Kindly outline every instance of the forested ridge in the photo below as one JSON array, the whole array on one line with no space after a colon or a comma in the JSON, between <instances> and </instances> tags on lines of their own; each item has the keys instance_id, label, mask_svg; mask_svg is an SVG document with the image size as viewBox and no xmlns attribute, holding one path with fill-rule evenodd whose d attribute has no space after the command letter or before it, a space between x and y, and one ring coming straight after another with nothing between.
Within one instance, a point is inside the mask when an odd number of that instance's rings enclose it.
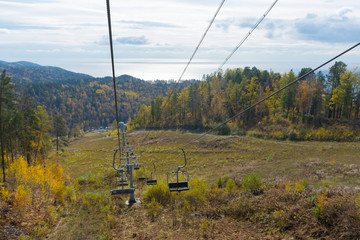
<instances>
[{"instance_id":1,"label":"forested ridge","mask_svg":"<svg viewBox=\"0 0 360 240\"><path fill-rule=\"evenodd\" d=\"M357 70L347 69L347 65L341 61L336 63L329 68L329 73L325 75L321 72L313 73L264 102L230 122L217 131L221 134L227 134L231 132L243 134L247 131L254 135L279 139L289 138L295 140L356 140L358 135L360 100L360 78ZM130 119L129 124L132 128L168 128L209 129L226 120L303 75L310 72L312 68L304 68L297 74L292 71L282 74L256 68L244 67L246 68L229 69L225 71L204 76L203 81L195 83L181 90L177 89L170 97L158 96L148 105L142 105L139 111Z\"/></svg>"},{"instance_id":2,"label":"forested ridge","mask_svg":"<svg viewBox=\"0 0 360 240\"><path fill-rule=\"evenodd\" d=\"M84 74L72 72L58 67L48 66L44 66L40 65L30 62L23 61L17 62L10 62L0 61L0 71L7 70L7 75L11 77L13 83L20 84L24 83L43 82L50 82L63 81L65 80L70 82L80 80L82 79L87 80L95 79L92 76Z\"/></svg>"},{"instance_id":3,"label":"forested ridge","mask_svg":"<svg viewBox=\"0 0 360 240\"><path fill-rule=\"evenodd\" d=\"M114 97L112 82L112 78L98 78L91 81L86 81L82 80L70 82L56 81L58 82L40 82L18 85L15 88L19 94L31 96L34 100L35 105L45 105L51 116L56 113L62 115L66 120L67 124L70 129L80 128L86 130L93 128L109 126L115 120ZM119 116L122 121L127 121L128 117L137 112L142 104L148 104L158 95L163 95L175 84L162 81L148 82L125 75L116 78L117 86ZM185 85L191 84L189 81L182 83Z\"/></svg>"},{"instance_id":4,"label":"forested ridge","mask_svg":"<svg viewBox=\"0 0 360 240\"><path fill-rule=\"evenodd\" d=\"M97 78L88 75L71 72L60 68L40 65L28 62L23 62L11 63L0 61L0 70L6 70L6 75L11 78L11 82L15 84L14 89L18 96L29 96L32 100L34 107L41 105L47 112L51 116L61 115L65 120L68 130L69 136L77 136L80 130L89 130L89 129L109 126L115 119L113 84L111 77ZM150 104L153 99L158 95L165 95L168 91L174 87L175 82L158 80L154 81L146 81L127 75L123 75L116 78L118 94L120 120L127 121L130 116L137 112L142 104ZM180 89L194 82L190 80L188 81L183 81L178 85Z\"/></svg>"}]
</instances>

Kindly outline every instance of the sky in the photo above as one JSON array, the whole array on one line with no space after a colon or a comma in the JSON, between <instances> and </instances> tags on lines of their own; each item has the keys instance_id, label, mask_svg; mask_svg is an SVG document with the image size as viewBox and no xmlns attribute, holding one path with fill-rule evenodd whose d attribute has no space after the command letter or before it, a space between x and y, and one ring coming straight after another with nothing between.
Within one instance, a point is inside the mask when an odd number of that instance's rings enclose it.
<instances>
[{"instance_id":1,"label":"sky","mask_svg":"<svg viewBox=\"0 0 360 240\"><path fill-rule=\"evenodd\" d=\"M11 62L28 61L44 65L61 67L71 71L84 73L97 77L111 76L111 64L105 0L0 0L0 60ZM292 69L296 72L305 67L314 68L360 41L360 1L352 0L279 0L266 18L232 57L222 69L255 66L260 69L283 73ZM221 0L146 0L118 1L110 0L116 75L126 74L146 80L178 80L186 65L220 4ZM201 79L204 74L214 73L229 54L274 1L270 0L226 0L193 60L182 79ZM360 65L360 46L339 59L347 64L350 69ZM323 69L330 68L331 64Z\"/></svg>"}]
</instances>

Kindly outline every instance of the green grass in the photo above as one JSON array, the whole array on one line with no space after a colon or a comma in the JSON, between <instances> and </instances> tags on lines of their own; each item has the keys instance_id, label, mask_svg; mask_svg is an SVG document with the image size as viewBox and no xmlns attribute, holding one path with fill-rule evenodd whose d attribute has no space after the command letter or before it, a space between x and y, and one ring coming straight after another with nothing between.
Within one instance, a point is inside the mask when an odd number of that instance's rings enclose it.
<instances>
[{"instance_id":1,"label":"green grass","mask_svg":"<svg viewBox=\"0 0 360 240\"><path fill-rule=\"evenodd\" d=\"M72 179L78 179L77 199L67 215L51 236L55 239L139 239L152 238L155 231L158 239L165 238L178 239L181 228L187 238L205 238L203 234L220 237L216 232L227 235L236 229L242 234L235 236L258 236L258 240L269 234L259 231L255 225L247 225L248 229L241 226L238 221L230 218L208 219L206 225L201 218L184 214L181 209L185 209L182 198L195 202L200 210L205 200L197 201L205 196L201 191L202 187L194 187L193 191L178 195L172 194L172 203L160 211L154 204L154 213L151 218L145 204L127 207L123 204L128 196L118 197L110 196L111 183L114 172L112 168L113 151L117 146L116 136L109 137L106 132L87 134L82 138L71 143L59 160ZM220 136L208 135L185 148L189 164L186 168L191 180L201 179L209 186L216 186L218 178L229 179L239 186L245 177L255 173L265 185L294 184L299 181L306 181L312 189L319 189L326 185L353 189L360 185L360 164L358 160L360 149L359 143L329 142L299 142L268 140L239 136ZM129 134L129 140L137 154L141 156L140 161L145 168L147 177L153 169L152 161L156 163L157 170L155 178L165 180L168 172L176 170L176 166L183 165L183 156L179 148L200 135L191 133L182 133L175 131L153 131L149 132L134 132ZM216 208L220 212L229 204L235 204L230 201L243 191L240 187L237 191L220 191L219 196L213 195L214 203L219 202ZM142 200L147 187L138 183L135 197ZM275 239L278 235L287 239L288 235L279 235L276 229L270 229L269 233ZM228 194L229 201L221 198L223 194ZM261 205L260 200L256 197L251 199ZM202 225L208 227L200 231ZM245 225L251 223L244 221ZM152 206L150 201L147 206ZM282 215L281 211L276 213Z\"/></svg>"},{"instance_id":2,"label":"green grass","mask_svg":"<svg viewBox=\"0 0 360 240\"><path fill-rule=\"evenodd\" d=\"M218 177L227 174L238 180L251 173L255 173L267 182L280 181L296 181L300 179L306 179L315 184L326 182L337 185L350 187L359 185L360 181L357 174L360 167L358 156L360 149L359 143L329 142L299 142L268 140L254 138L233 136L218 136L208 135L186 148L188 163L187 170L191 176L201 177L211 182L215 182ZM144 132L129 133L129 139L137 154L141 156L140 160L149 176L153 168L152 161L156 164L158 176L166 176L167 172L176 170L176 166L183 165L183 156L179 148L199 135L188 133L183 134L175 131L154 131L149 134ZM91 133L79 140L72 142L65 152L60 160L63 166L70 174L73 179L88 174L107 174L113 171L112 167L113 149L117 148L117 141L116 136L108 137L106 132L101 133Z\"/></svg>"}]
</instances>

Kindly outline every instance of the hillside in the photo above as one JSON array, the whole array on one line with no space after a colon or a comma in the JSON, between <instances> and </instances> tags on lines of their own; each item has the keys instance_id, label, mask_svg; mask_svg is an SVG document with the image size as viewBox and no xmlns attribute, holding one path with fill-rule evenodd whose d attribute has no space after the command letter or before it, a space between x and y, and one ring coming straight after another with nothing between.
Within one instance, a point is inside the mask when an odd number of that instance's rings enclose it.
<instances>
[{"instance_id":1,"label":"hillside","mask_svg":"<svg viewBox=\"0 0 360 240\"><path fill-rule=\"evenodd\" d=\"M4 69L7 71L7 75L12 77L12 81L17 84L22 84L40 82L46 82L67 81L69 82L79 80L90 80L95 78L91 76L84 74L72 72L58 67L48 66L43 66L33 63L24 61L16 62L10 62L0 61L0 72Z\"/></svg>"},{"instance_id":2,"label":"hillside","mask_svg":"<svg viewBox=\"0 0 360 240\"><path fill-rule=\"evenodd\" d=\"M314 73L311 68L302 68L300 72L296 73L292 70L281 74L270 71L247 67L243 68L228 69L223 73L205 75L205 80L191 85L181 90L175 91L171 98L159 96L149 105L141 108L137 114L132 117L129 125L133 128L140 129L149 126L156 128L210 129L227 120L232 119L216 131L220 134L226 135L231 133L243 135L247 132L255 136L267 138L299 140L316 140L357 141L360 137L360 74L356 70L348 69L346 64L342 62L337 62L329 68L329 74L325 76L322 72ZM269 96L266 101L262 101Z\"/></svg>"},{"instance_id":3,"label":"hillside","mask_svg":"<svg viewBox=\"0 0 360 240\"><path fill-rule=\"evenodd\" d=\"M12 76L12 82L15 83L15 90L18 95L22 97L29 96L33 99L34 107L42 105L51 116L62 115L65 119L70 136L74 136L81 129L87 130L89 129L110 126L115 119L114 101L113 92L112 78L108 77L100 78L95 78L86 74L74 73L57 67L43 66L28 62L9 63L0 61L0 69L5 69L8 76ZM128 118L137 112L143 104L149 105L154 98L159 95L165 95L168 91L174 87L175 83L171 82L158 80L154 81L146 81L127 75L123 75L116 78L118 94L120 120L126 122ZM177 87L181 89L197 81L193 80L183 81Z\"/></svg>"},{"instance_id":4,"label":"hillside","mask_svg":"<svg viewBox=\"0 0 360 240\"><path fill-rule=\"evenodd\" d=\"M39 211L36 204L30 205L22 218L15 218L16 210L9 203L2 206L1 216L12 220L11 229L6 221L0 223L0 238L15 238L22 234L37 239L203 239L341 239L351 240L360 238L360 217L358 213L360 205L359 191L360 167L358 159L359 143L318 142L320 143L267 140L249 137L209 135L186 148L188 165L185 169L189 176L189 191L177 193L170 193L166 183L167 173L175 170L177 166L183 163L183 156L175 150L200 135L170 131L133 132L129 134L129 140L144 167L135 172L135 179L141 176L149 177L155 161L156 167L154 178L158 180L158 185L148 186L139 181L135 182L135 197L141 203L130 206L124 205L129 195L119 196L110 196L110 190L115 188L115 172L112 168L113 149L117 146L116 135L109 136L107 131L96 133L88 133L82 138L72 142L59 159L55 157L51 161L60 163L69 175L64 195L65 203L49 209L50 214L43 214L43 219L33 212ZM174 180L170 174L170 181Z\"/></svg>"}]
</instances>

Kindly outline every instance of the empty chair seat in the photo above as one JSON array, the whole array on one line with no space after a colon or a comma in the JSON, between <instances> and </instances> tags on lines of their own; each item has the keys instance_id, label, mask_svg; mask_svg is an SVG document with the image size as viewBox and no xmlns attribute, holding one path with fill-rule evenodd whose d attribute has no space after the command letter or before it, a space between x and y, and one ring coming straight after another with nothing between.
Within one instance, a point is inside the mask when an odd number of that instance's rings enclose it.
<instances>
[{"instance_id":1,"label":"empty chair seat","mask_svg":"<svg viewBox=\"0 0 360 240\"><path fill-rule=\"evenodd\" d=\"M184 182L169 182L168 184L170 192L175 191L184 191L189 190L188 186L188 182L186 181Z\"/></svg>"},{"instance_id":2,"label":"empty chair seat","mask_svg":"<svg viewBox=\"0 0 360 240\"><path fill-rule=\"evenodd\" d=\"M111 195L115 195L126 194L134 193L135 189L136 188L119 188L121 189L117 189L111 190Z\"/></svg>"},{"instance_id":3,"label":"empty chair seat","mask_svg":"<svg viewBox=\"0 0 360 240\"><path fill-rule=\"evenodd\" d=\"M146 181L147 185L156 185L157 184L157 180L148 180Z\"/></svg>"},{"instance_id":4,"label":"empty chair seat","mask_svg":"<svg viewBox=\"0 0 360 240\"><path fill-rule=\"evenodd\" d=\"M146 177L140 177L139 176L138 181L145 181L146 179Z\"/></svg>"},{"instance_id":5,"label":"empty chair seat","mask_svg":"<svg viewBox=\"0 0 360 240\"><path fill-rule=\"evenodd\" d=\"M120 181L116 183L116 186L128 186L128 182L122 182Z\"/></svg>"}]
</instances>

